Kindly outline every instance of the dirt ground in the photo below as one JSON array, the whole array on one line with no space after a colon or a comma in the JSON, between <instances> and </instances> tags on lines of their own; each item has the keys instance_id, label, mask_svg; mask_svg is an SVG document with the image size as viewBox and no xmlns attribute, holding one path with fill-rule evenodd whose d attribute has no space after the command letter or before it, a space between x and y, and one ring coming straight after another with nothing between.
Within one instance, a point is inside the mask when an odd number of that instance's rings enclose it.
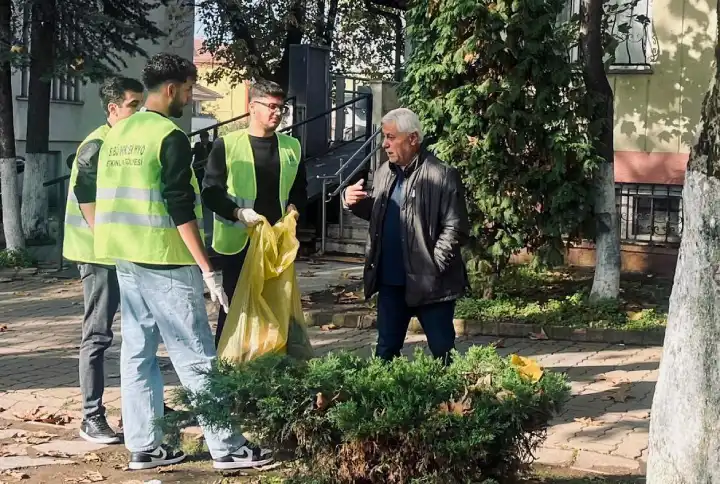
<instances>
[{"instance_id":1,"label":"dirt ground","mask_svg":"<svg viewBox=\"0 0 720 484\"><path fill-rule=\"evenodd\" d=\"M0 472L0 483L55 484L76 484L98 482L113 484L224 484L242 483L246 484L277 483L282 481L281 476L287 473L287 465L276 464L262 470L219 472L213 470L209 454L203 452L194 437L187 437L184 448L188 455L187 461L161 470L133 471L127 470L128 453L122 445L109 446L98 451L76 456L51 453L48 457L73 460L73 465L53 465ZM644 484L644 478L636 476L602 476L579 472L571 469L551 468L538 466L533 469L532 476L522 480L520 484ZM53 434L52 440L69 440L77 438L75 431L54 425L0 420L0 430L17 430L19 434L29 435L36 433ZM24 447L19 437L0 440L0 451L14 445ZM26 446L27 453L32 456L40 457L44 455Z\"/></svg>"}]
</instances>

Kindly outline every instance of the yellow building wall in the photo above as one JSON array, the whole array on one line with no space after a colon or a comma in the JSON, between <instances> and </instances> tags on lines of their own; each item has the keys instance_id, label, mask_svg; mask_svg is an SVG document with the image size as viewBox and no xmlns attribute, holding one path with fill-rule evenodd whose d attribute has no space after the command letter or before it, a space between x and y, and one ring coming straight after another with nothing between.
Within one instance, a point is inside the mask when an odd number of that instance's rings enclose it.
<instances>
[{"instance_id":1,"label":"yellow building wall","mask_svg":"<svg viewBox=\"0 0 720 484\"><path fill-rule=\"evenodd\" d=\"M688 154L693 143L700 116L702 101L711 81L714 67L714 53L716 25L715 0L652 0L652 31L657 41L658 54L652 62L653 72L640 74L610 74L610 81L614 91L615 111L615 151L678 154Z\"/></svg>"},{"instance_id":2,"label":"yellow building wall","mask_svg":"<svg viewBox=\"0 0 720 484\"><path fill-rule=\"evenodd\" d=\"M204 65L197 65L199 78L198 83L218 93L223 95L223 98L210 102L203 103L203 111L208 114L212 114L218 121L225 121L247 113L248 99L248 85L245 83L241 83L233 87L228 80L222 79L216 83L210 83L206 81L208 73L212 72L212 66Z\"/></svg>"}]
</instances>

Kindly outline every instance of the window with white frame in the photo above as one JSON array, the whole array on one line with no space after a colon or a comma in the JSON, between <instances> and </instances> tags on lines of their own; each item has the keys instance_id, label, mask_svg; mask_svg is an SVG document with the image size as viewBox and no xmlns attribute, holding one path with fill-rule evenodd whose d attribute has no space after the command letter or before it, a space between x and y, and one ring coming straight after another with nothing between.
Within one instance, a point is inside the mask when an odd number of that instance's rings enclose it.
<instances>
[{"instance_id":1,"label":"window with white frame","mask_svg":"<svg viewBox=\"0 0 720 484\"><path fill-rule=\"evenodd\" d=\"M69 73L55 77L51 81L51 91L50 95L51 101L61 102L82 103L81 90L82 82L80 76ZM22 32L21 39L26 48L30 48L31 31L30 7L22 8ZM29 67L25 67L21 69L21 83L20 98L26 98L29 96L29 82L30 76ZM67 36L59 35L63 42L71 42L72 40Z\"/></svg>"},{"instance_id":2,"label":"window with white frame","mask_svg":"<svg viewBox=\"0 0 720 484\"><path fill-rule=\"evenodd\" d=\"M649 71L658 53L657 40L652 29L652 0L611 0L605 6L605 11L608 18L608 29L618 43L614 53L614 59L610 67L610 72L638 72ZM562 17L563 21L567 21L580 12L580 0L567 0L566 12ZM578 49L574 48L571 53L571 60L575 61L579 57Z\"/></svg>"}]
</instances>

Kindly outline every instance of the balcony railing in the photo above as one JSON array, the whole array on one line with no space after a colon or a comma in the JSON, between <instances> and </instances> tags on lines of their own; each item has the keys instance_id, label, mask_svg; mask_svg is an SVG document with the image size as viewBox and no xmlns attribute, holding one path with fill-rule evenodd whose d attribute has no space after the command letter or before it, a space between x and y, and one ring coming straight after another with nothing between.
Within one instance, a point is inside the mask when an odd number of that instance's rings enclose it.
<instances>
[{"instance_id":1,"label":"balcony railing","mask_svg":"<svg viewBox=\"0 0 720 484\"><path fill-rule=\"evenodd\" d=\"M623 242L638 243L643 243L651 245L666 245L675 246L679 244L683 226L683 211L682 186L669 185L616 183L616 201L619 215L620 237Z\"/></svg>"}]
</instances>

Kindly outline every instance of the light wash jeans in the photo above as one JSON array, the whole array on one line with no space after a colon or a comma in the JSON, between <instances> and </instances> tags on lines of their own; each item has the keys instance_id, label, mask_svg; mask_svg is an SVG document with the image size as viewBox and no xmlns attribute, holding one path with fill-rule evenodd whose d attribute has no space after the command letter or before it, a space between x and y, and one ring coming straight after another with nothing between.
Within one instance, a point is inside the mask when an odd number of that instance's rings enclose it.
<instances>
[{"instance_id":1,"label":"light wash jeans","mask_svg":"<svg viewBox=\"0 0 720 484\"><path fill-rule=\"evenodd\" d=\"M205 306L202 276L197 265L174 269L148 269L126 261L117 261L117 273L121 296L121 390L125 445L132 453L152 450L161 443L162 434L153 421L163 415L163 381L156 354L161 337L183 386L194 392L205 388L207 377L197 373L197 369L208 369L217 356ZM246 441L243 436L225 431L215 432L202 425L206 442L213 458L220 458L238 449Z\"/></svg>"}]
</instances>

